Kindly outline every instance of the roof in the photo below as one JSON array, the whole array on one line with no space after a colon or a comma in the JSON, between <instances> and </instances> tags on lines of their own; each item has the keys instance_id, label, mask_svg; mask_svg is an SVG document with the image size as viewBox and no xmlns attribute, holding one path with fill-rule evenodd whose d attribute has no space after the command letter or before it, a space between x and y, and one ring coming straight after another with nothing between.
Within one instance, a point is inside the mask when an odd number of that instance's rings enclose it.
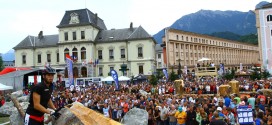
<instances>
[{"instance_id":1,"label":"roof","mask_svg":"<svg viewBox=\"0 0 272 125\"><path fill-rule=\"evenodd\" d=\"M57 35L44 35L41 39L37 39L39 38L35 36L30 36L30 35L26 37L26 38L13 48L14 49L21 49L34 48L32 47L39 48L49 47L56 46L57 48L58 39L59 41L59 36Z\"/></svg>"},{"instance_id":2,"label":"roof","mask_svg":"<svg viewBox=\"0 0 272 125\"><path fill-rule=\"evenodd\" d=\"M95 14L88 9L86 8L87 9L72 10L66 11L60 23L57 27L59 28L64 27L79 26L90 25L94 26L100 29L107 30L106 25L105 25L103 20L96 15L98 14ZM70 14L74 13L78 14L79 19L79 23L73 24L69 24L71 18Z\"/></svg>"},{"instance_id":3,"label":"roof","mask_svg":"<svg viewBox=\"0 0 272 125\"><path fill-rule=\"evenodd\" d=\"M163 47L161 47L161 44L156 44L155 49L157 51L162 51L163 49Z\"/></svg>"},{"instance_id":4,"label":"roof","mask_svg":"<svg viewBox=\"0 0 272 125\"><path fill-rule=\"evenodd\" d=\"M256 8L259 9L272 8L272 3L268 3L270 4L266 4L262 6L260 8Z\"/></svg>"},{"instance_id":5,"label":"roof","mask_svg":"<svg viewBox=\"0 0 272 125\"><path fill-rule=\"evenodd\" d=\"M105 42L122 41L131 40L146 39L150 38L153 39L153 37L146 32L140 25L139 27L135 28L116 29L108 30L101 30L97 36L95 41L99 43L100 42Z\"/></svg>"}]
</instances>

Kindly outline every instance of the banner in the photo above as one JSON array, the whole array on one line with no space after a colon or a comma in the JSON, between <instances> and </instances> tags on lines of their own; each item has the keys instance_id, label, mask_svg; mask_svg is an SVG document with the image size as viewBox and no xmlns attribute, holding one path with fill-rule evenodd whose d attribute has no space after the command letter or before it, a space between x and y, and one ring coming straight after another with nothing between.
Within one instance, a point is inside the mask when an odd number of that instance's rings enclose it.
<instances>
[{"instance_id":1,"label":"banner","mask_svg":"<svg viewBox=\"0 0 272 125\"><path fill-rule=\"evenodd\" d=\"M252 125L254 122L252 107L248 105L239 105L237 109L238 119L238 123L241 124L245 124Z\"/></svg>"},{"instance_id":2,"label":"banner","mask_svg":"<svg viewBox=\"0 0 272 125\"><path fill-rule=\"evenodd\" d=\"M187 76L187 70L188 70L186 65L185 67L184 65L184 72Z\"/></svg>"},{"instance_id":3,"label":"banner","mask_svg":"<svg viewBox=\"0 0 272 125\"><path fill-rule=\"evenodd\" d=\"M222 63L219 64L220 67L219 74L222 75L224 74L224 64Z\"/></svg>"},{"instance_id":4,"label":"banner","mask_svg":"<svg viewBox=\"0 0 272 125\"><path fill-rule=\"evenodd\" d=\"M168 80L168 73L166 68L164 68L163 71L164 74L167 80Z\"/></svg>"},{"instance_id":5,"label":"banner","mask_svg":"<svg viewBox=\"0 0 272 125\"><path fill-rule=\"evenodd\" d=\"M66 63L68 74L69 81L69 85L73 85L74 84L73 73L73 62L71 58L67 53L66 56Z\"/></svg>"},{"instance_id":6,"label":"banner","mask_svg":"<svg viewBox=\"0 0 272 125\"><path fill-rule=\"evenodd\" d=\"M117 72L115 70L111 70L111 74L114 81L115 81L115 85L116 89L114 90L118 91L120 89L119 85L118 76Z\"/></svg>"},{"instance_id":7,"label":"banner","mask_svg":"<svg viewBox=\"0 0 272 125\"><path fill-rule=\"evenodd\" d=\"M240 63L240 71L244 70L243 69L242 63Z\"/></svg>"}]
</instances>

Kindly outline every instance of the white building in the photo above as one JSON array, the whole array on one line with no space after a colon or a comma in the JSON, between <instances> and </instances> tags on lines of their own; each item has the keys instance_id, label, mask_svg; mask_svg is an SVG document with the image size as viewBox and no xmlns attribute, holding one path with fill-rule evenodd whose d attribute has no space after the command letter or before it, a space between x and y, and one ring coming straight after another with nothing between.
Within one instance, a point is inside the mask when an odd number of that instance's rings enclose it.
<instances>
[{"instance_id":1,"label":"white building","mask_svg":"<svg viewBox=\"0 0 272 125\"><path fill-rule=\"evenodd\" d=\"M272 72L272 36L272 3L270 3L263 6L259 8L256 8L255 12L256 16L256 24L258 35L258 42L259 46L260 60L262 64L262 68L263 67L269 71L271 74Z\"/></svg>"},{"instance_id":2,"label":"white building","mask_svg":"<svg viewBox=\"0 0 272 125\"><path fill-rule=\"evenodd\" d=\"M43 35L42 30L38 36L28 36L16 46L14 47L15 53L15 67L34 67L43 68L45 64L50 63L50 65L56 68L66 68L65 57L66 53L70 55L75 59L73 67L74 78L82 77L101 76L107 76L111 68L114 69L121 75L120 67L124 62L129 70L124 74L127 76L132 76L140 74L151 75L153 69L155 58L155 42L152 36L147 33L141 26L134 28L132 22L128 28L107 30L103 20L89 10L87 9L76 10L66 11L59 25L57 27L60 34L50 35ZM89 62L93 62L98 59L99 63L95 67ZM67 68L65 71L65 75L67 78Z\"/></svg>"}]
</instances>

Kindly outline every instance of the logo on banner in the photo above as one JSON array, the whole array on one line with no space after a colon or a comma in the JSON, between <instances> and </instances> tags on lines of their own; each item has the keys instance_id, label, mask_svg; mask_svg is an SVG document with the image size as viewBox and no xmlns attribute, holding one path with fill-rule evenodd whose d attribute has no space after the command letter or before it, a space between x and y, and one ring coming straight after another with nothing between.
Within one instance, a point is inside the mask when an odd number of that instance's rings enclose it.
<instances>
[{"instance_id":1,"label":"logo on banner","mask_svg":"<svg viewBox=\"0 0 272 125\"><path fill-rule=\"evenodd\" d=\"M166 69L163 69L163 72L167 80L168 80L168 73Z\"/></svg>"}]
</instances>

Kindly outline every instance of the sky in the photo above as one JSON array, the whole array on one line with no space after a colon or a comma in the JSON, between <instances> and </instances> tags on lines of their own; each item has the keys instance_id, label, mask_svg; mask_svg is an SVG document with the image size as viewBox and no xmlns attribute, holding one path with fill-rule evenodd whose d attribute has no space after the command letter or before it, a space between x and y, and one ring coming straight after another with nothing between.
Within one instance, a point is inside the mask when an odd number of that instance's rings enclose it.
<instances>
[{"instance_id":1,"label":"sky","mask_svg":"<svg viewBox=\"0 0 272 125\"><path fill-rule=\"evenodd\" d=\"M150 35L154 35L162 29L171 25L178 19L185 15L196 12L202 9L207 10L235 10L244 12L248 12L250 10L255 10L255 5L264 0L0 0L0 11L2 15L0 23L0 53L6 53L14 47L29 35L37 36L42 29L44 35L58 34L58 28L56 27L60 22L66 10L73 10L87 8L94 13L97 13L100 18L103 19L108 30L114 28L117 29L128 28L132 21L134 27L142 26ZM271 2L272 0L265 0Z\"/></svg>"}]
</instances>

